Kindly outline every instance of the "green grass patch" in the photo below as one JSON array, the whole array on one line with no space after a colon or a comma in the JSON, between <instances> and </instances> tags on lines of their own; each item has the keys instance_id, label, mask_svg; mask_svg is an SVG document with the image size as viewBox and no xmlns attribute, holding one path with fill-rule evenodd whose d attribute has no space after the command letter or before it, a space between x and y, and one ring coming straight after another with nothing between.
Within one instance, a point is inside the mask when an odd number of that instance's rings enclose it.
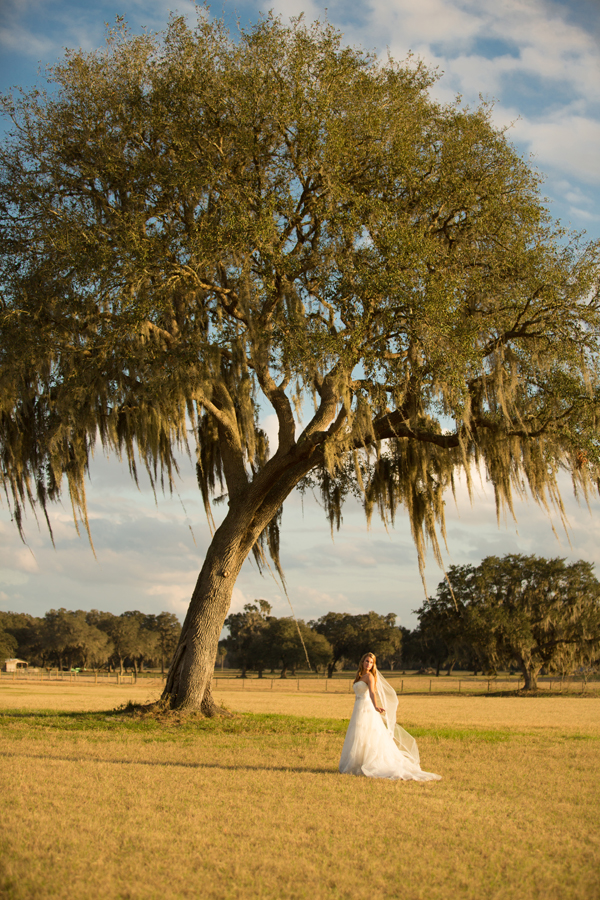
<instances>
[{"instance_id":1,"label":"green grass patch","mask_svg":"<svg viewBox=\"0 0 600 900\"><path fill-rule=\"evenodd\" d=\"M157 718L132 714L132 707L127 706L121 709L90 712L70 712L51 710L31 710L19 709L0 712L0 727L5 737L43 737L50 734L84 734L89 737L121 733L157 741L183 742L211 735L305 737L326 734L344 736L349 720L329 718L319 718L277 714L242 713L231 716L207 719L194 715ZM499 744L523 737L541 737L540 731L500 728L452 727L448 726L428 727L408 725L408 729L415 738L444 742ZM547 736L554 739L591 742L600 741L600 735L562 732L549 727Z\"/></svg>"},{"instance_id":2,"label":"green grass patch","mask_svg":"<svg viewBox=\"0 0 600 900\"><path fill-rule=\"evenodd\" d=\"M344 734L348 724L347 720L305 717L276 714L237 714L231 717L217 717L209 720L198 716L191 716L156 719L129 715L127 708L108 711L78 712L15 710L0 713L0 728L5 729L5 734L26 732L32 737L35 733L62 732L98 732L113 733L119 730L126 734L151 735L166 735L175 740L179 736L198 736L214 734L243 735L278 735Z\"/></svg>"},{"instance_id":3,"label":"green grass patch","mask_svg":"<svg viewBox=\"0 0 600 900\"><path fill-rule=\"evenodd\" d=\"M517 736L518 732L506 729L472 728L440 727L435 728L413 727L408 729L414 738L432 738L437 741L479 742L488 743L499 743L508 741Z\"/></svg>"}]
</instances>

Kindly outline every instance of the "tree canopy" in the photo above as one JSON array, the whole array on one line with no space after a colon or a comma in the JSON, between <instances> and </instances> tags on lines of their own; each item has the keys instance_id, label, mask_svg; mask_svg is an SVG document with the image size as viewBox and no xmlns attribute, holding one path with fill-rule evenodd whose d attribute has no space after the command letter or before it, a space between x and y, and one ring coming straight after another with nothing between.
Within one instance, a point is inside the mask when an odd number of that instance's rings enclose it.
<instances>
[{"instance_id":1,"label":"tree canopy","mask_svg":"<svg viewBox=\"0 0 600 900\"><path fill-rule=\"evenodd\" d=\"M172 482L176 448L186 446L191 422L200 486L210 521L212 496L226 496L229 507L205 559L166 692L176 704L204 694L235 579L250 549L263 562L265 546L279 567L279 514L284 500L297 485L319 489L332 527L340 525L342 504L350 493L386 519L405 506L422 565L427 538L440 558L436 528L444 529L443 492L479 464L493 485L499 508L528 487L537 502L561 506L557 476L565 468L582 494L598 487L598 247L571 240L552 220L539 193L539 177L492 124L489 108L438 104L428 93L434 76L414 59L402 65L347 46L331 26L267 18L232 38L220 23L201 15L195 30L175 16L163 34L134 36L123 26L111 32L103 51L71 51L49 73L51 91L16 92L1 101L13 125L0 150L0 477L20 527L24 503L46 507L67 483L75 513L86 522L84 480L95 443L127 457L133 476L139 458L154 478ZM278 447L269 447L260 419L267 408L278 416Z\"/></svg>"}]
</instances>

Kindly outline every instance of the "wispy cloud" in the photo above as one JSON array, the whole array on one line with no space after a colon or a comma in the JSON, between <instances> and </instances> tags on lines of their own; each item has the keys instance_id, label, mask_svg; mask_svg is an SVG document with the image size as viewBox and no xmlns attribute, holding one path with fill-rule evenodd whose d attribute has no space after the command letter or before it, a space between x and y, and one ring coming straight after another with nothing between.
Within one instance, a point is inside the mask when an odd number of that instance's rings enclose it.
<instances>
[{"instance_id":1,"label":"wispy cloud","mask_svg":"<svg viewBox=\"0 0 600 900\"><path fill-rule=\"evenodd\" d=\"M525 119L516 122L514 131L515 137L528 144L538 163L542 169L551 167L590 184L600 184L600 120L582 115L573 115L566 109L557 112L548 118L541 118L537 120Z\"/></svg>"}]
</instances>

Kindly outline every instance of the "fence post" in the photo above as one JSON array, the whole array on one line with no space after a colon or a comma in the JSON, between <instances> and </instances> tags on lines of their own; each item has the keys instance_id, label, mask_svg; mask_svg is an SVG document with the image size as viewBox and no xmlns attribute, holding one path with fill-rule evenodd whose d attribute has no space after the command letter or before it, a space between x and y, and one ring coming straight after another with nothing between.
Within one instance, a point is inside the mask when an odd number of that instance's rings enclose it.
<instances>
[{"instance_id":1,"label":"fence post","mask_svg":"<svg viewBox=\"0 0 600 900\"><path fill-rule=\"evenodd\" d=\"M461 692L461 680L459 680L458 683L459 688L459 692Z\"/></svg>"},{"instance_id":2,"label":"fence post","mask_svg":"<svg viewBox=\"0 0 600 900\"><path fill-rule=\"evenodd\" d=\"M245 689L245 683L246 679L244 678L242 678L242 681L243 689Z\"/></svg>"},{"instance_id":3,"label":"fence post","mask_svg":"<svg viewBox=\"0 0 600 900\"><path fill-rule=\"evenodd\" d=\"M490 692L490 681L488 678L487 691L488 692Z\"/></svg>"},{"instance_id":4,"label":"fence post","mask_svg":"<svg viewBox=\"0 0 600 900\"><path fill-rule=\"evenodd\" d=\"M271 678L271 685L270 689L273 690L273 680L275 679Z\"/></svg>"},{"instance_id":5,"label":"fence post","mask_svg":"<svg viewBox=\"0 0 600 900\"><path fill-rule=\"evenodd\" d=\"M401 692L403 692L403 680L402 678L401 685Z\"/></svg>"},{"instance_id":6,"label":"fence post","mask_svg":"<svg viewBox=\"0 0 600 900\"><path fill-rule=\"evenodd\" d=\"M297 682L297 691L299 691L299 686L300 680L298 677Z\"/></svg>"},{"instance_id":7,"label":"fence post","mask_svg":"<svg viewBox=\"0 0 600 900\"><path fill-rule=\"evenodd\" d=\"M429 691L431 694L432 685L432 681L430 678Z\"/></svg>"},{"instance_id":8,"label":"fence post","mask_svg":"<svg viewBox=\"0 0 600 900\"><path fill-rule=\"evenodd\" d=\"M325 679L325 692L329 691L328 690L328 687L327 676Z\"/></svg>"}]
</instances>

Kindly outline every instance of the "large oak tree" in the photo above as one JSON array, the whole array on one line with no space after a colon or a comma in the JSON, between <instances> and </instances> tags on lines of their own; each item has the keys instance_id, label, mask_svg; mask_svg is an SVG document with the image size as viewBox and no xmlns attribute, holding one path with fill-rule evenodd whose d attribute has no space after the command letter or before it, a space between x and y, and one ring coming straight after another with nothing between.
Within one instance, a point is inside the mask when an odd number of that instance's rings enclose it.
<instances>
[{"instance_id":1,"label":"large oak tree","mask_svg":"<svg viewBox=\"0 0 600 900\"><path fill-rule=\"evenodd\" d=\"M134 477L138 459L156 479L172 480L176 453L193 427L199 480L209 520L213 493L227 494L228 509L206 553L167 680L165 702L216 712L209 688L218 641L238 573L249 552L278 561L279 512L289 492L312 481L321 491L333 527L349 491L361 497L368 517L374 509L392 518L399 504L406 507L421 560L427 538L437 551L436 527L443 529L443 494L458 472L483 467L501 505L528 488L537 502L560 501L556 477L564 467L584 493L598 484L598 249L572 243L550 220L540 196L537 175L492 124L489 109L436 104L429 94L433 76L414 59L400 65L345 46L332 27L267 19L233 37L203 14L195 31L175 17L161 35L134 36L119 26L100 52L71 51L49 73L49 89L6 96L2 107L13 123L0 151L0 448L2 481L19 526L26 502L46 508L67 484L77 518L86 523L84 481L94 444L127 456ZM278 418L278 445L269 449L259 416L270 408Z\"/></svg>"}]
</instances>

